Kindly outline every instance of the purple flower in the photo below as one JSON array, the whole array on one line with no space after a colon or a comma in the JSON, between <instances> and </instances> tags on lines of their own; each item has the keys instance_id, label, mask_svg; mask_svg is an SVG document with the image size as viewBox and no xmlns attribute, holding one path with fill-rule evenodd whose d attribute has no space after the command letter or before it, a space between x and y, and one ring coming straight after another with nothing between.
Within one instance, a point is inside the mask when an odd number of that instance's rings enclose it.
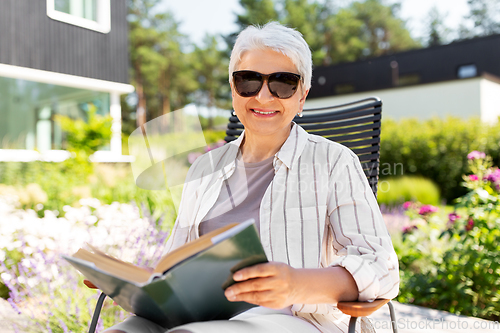
<instances>
[{"instance_id":1,"label":"purple flower","mask_svg":"<svg viewBox=\"0 0 500 333\"><path fill-rule=\"evenodd\" d=\"M487 155L483 152L480 152L475 150L471 152L466 157L470 160L480 159L484 159L486 156Z\"/></svg>"},{"instance_id":2,"label":"purple flower","mask_svg":"<svg viewBox=\"0 0 500 333\"><path fill-rule=\"evenodd\" d=\"M473 174L472 175L468 175L470 176L468 177L470 181L478 181L479 179L477 175Z\"/></svg>"},{"instance_id":3,"label":"purple flower","mask_svg":"<svg viewBox=\"0 0 500 333\"><path fill-rule=\"evenodd\" d=\"M8 302L15 311L19 314L23 313L21 311L15 303L13 299L10 296L7 300Z\"/></svg>"},{"instance_id":4,"label":"purple flower","mask_svg":"<svg viewBox=\"0 0 500 333\"><path fill-rule=\"evenodd\" d=\"M434 206L430 205L424 205L420 208L419 213L420 215L424 215L436 212L438 211L438 208Z\"/></svg>"},{"instance_id":5,"label":"purple flower","mask_svg":"<svg viewBox=\"0 0 500 333\"><path fill-rule=\"evenodd\" d=\"M453 212L448 215L449 221L449 223L453 224L456 220L460 218L460 214L459 216L456 212Z\"/></svg>"},{"instance_id":6,"label":"purple flower","mask_svg":"<svg viewBox=\"0 0 500 333\"><path fill-rule=\"evenodd\" d=\"M494 183L500 183L500 169L496 168L493 172L489 173L486 177L486 181L487 180Z\"/></svg>"}]
</instances>

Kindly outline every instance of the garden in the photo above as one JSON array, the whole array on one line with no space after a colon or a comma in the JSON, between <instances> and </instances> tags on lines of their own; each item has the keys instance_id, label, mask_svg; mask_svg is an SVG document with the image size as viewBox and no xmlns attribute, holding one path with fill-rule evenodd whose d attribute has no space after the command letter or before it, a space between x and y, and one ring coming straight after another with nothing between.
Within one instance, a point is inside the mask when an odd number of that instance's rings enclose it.
<instances>
[{"instance_id":1,"label":"garden","mask_svg":"<svg viewBox=\"0 0 500 333\"><path fill-rule=\"evenodd\" d=\"M0 295L25 319L15 323L18 332L83 332L88 330L91 315L99 293L82 285L82 276L61 258L60 254L70 254L89 243L121 259L143 266L154 265L176 217L172 199L167 191L148 191L136 187L129 165L89 163L87 157L93 151L84 151L81 145L89 136L94 137L96 147L109 135L88 127L80 127L73 133L88 133L81 137L68 136L73 157L61 163L34 162L24 163L0 162ZM477 119L464 120L449 118L444 120L434 119L424 122L410 119L398 121L384 120L381 141L381 163L378 199L399 258L401 285L398 301L491 320L500 319L500 187L500 125L484 125ZM98 331L124 319L128 314L107 300L99 320ZM213 146L224 136L224 132L206 132L208 143ZM71 134L71 123L66 129ZM190 162L186 157L186 169Z\"/></svg>"}]
</instances>

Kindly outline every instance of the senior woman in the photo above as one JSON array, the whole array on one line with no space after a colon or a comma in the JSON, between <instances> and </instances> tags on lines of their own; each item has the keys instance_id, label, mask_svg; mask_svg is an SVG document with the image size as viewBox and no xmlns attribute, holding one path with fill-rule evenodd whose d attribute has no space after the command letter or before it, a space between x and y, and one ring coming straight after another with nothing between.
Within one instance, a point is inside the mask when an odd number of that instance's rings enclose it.
<instances>
[{"instance_id":1,"label":"senior woman","mask_svg":"<svg viewBox=\"0 0 500 333\"><path fill-rule=\"evenodd\" d=\"M397 258L377 204L356 155L346 147L306 132L292 120L301 112L311 85L312 66L310 49L299 32L276 23L270 23L261 28L250 26L239 34L232 52L229 67L230 80L234 111L246 129L238 139L197 159L189 171L176 223L166 248L166 252L228 223L254 218L269 262L240 270L232 276L237 283L224 291L228 300L249 302L258 306L228 320L193 323L174 328L169 332L301 332L347 332L349 318L336 309L337 302L356 300L367 301L379 298L392 298L397 295L399 282ZM166 332L162 328L142 318L133 317L105 332Z\"/></svg>"}]
</instances>

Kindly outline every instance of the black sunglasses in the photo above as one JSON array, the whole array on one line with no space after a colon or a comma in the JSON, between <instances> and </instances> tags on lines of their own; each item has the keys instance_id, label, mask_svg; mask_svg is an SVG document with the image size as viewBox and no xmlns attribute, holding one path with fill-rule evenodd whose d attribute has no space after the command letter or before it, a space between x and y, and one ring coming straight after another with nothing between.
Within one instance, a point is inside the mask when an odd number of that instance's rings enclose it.
<instances>
[{"instance_id":1,"label":"black sunglasses","mask_svg":"<svg viewBox=\"0 0 500 333\"><path fill-rule=\"evenodd\" d=\"M292 97L296 91L300 81L301 77L300 75L294 73L284 72L279 72L268 74L263 74L253 71L244 70L232 72L233 82L236 92L243 97L252 97L257 95L261 89L264 81L267 81L268 89L273 96L282 99L286 99Z\"/></svg>"}]
</instances>

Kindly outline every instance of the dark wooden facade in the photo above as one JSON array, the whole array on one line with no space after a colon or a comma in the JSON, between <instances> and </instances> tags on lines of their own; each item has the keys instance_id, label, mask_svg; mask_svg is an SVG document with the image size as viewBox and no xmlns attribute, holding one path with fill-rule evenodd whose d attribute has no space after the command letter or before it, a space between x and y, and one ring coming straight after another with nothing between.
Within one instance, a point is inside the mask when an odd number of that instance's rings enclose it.
<instances>
[{"instance_id":1,"label":"dark wooden facade","mask_svg":"<svg viewBox=\"0 0 500 333\"><path fill-rule=\"evenodd\" d=\"M346 93L379 90L398 86L439 82L458 79L458 70L461 66L470 65L475 65L477 72L476 77L488 73L500 78L500 35L494 35L486 37L477 38L429 48L413 50L351 63L313 68L313 83L308 98L314 98L341 95Z\"/></svg>"},{"instance_id":2,"label":"dark wooden facade","mask_svg":"<svg viewBox=\"0 0 500 333\"><path fill-rule=\"evenodd\" d=\"M51 19L47 15L47 5L46 0L2 0L0 7L0 63L104 80L122 83L128 83L128 40L127 7L126 0L111 0L111 31L106 34Z\"/></svg>"}]
</instances>

